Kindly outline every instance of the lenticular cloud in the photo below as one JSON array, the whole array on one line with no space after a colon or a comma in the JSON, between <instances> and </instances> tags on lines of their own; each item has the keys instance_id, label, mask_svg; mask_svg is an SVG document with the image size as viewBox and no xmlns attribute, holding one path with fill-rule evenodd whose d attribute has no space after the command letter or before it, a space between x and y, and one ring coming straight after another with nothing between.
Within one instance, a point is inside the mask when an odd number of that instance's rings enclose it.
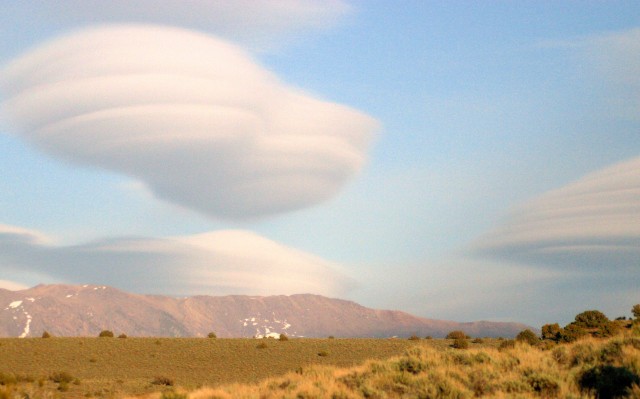
<instances>
[{"instance_id":1,"label":"lenticular cloud","mask_svg":"<svg viewBox=\"0 0 640 399\"><path fill-rule=\"evenodd\" d=\"M153 238L116 237L78 245L58 246L50 244L51 240L38 232L0 224L0 271L7 272L31 273L57 281L75 283L98 282L134 292L179 295L213 294L218 295L275 295L309 293L341 297L353 287L354 282L342 272L342 266L308 253L296 250L248 231L238 230L226 230L179 237ZM10 284L0 279L0 288Z\"/></svg>"},{"instance_id":2,"label":"lenticular cloud","mask_svg":"<svg viewBox=\"0 0 640 399\"><path fill-rule=\"evenodd\" d=\"M363 165L371 135L378 125L375 120L348 107L315 99L282 84L275 76L258 65L242 50L212 36L175 28L136 25L104 27L82 31L46 44L11 62L0 74L0 88L4 97L2 110L14 131L45 152L72 162L116 171L141 180L158 197L212 216L235 218L259 216L307 207L333 196Z\"/></svg>"},{"instance_id":3,"label":"lenticular cloud","mask_svg":"<svg viewBox=\"0 0 640 399\"><path fill-rule=\"evenodd\" d=\"M635 158L609 167L586 176L571 184L548 193L523 206L513 214L508 223L476 242L475 251L485 256L513 261L542 265L547 267L578 268L584 270L627 270L637 273L640 250L640 158Z\"/></svg>"}]
</instances>

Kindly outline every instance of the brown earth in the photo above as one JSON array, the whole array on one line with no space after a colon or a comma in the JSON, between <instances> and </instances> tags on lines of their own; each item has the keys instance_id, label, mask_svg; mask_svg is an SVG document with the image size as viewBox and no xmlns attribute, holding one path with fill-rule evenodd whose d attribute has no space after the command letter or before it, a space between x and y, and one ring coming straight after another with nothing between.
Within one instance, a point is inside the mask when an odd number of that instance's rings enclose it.
<instances>
[{"instance_id":1,"label":"brown earth","mask_svg":"<svg viewBox=\"0 0 640 399\"><path fill-rule=\"evenodd\" d=\"M220 337L248 337L284 334L293 337L407 337L411 335L441 337L453 330L462 330L473 337L511 337L529 326L518 323L490 322L485 321L462 323L417 317L400 311L370 309L349 301L308 294L260 297L256 296L198 296L182 298L131 294L106 286L41 285L21 291L0 290L0 337L41 336L45 330L55 336L95 336L102 330L108 329L117 334L125 333L129 336L183 337L204 336L213 331Z\"/></svg>"}]
</instances>

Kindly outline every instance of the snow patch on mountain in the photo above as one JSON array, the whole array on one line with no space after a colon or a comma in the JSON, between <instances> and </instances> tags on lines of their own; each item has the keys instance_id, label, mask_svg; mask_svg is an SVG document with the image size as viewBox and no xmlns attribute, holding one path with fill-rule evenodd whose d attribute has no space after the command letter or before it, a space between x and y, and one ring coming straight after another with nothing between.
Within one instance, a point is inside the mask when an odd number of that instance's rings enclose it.
<instances>
[{"instance_id":1,"label":"snow patch on mountain","mask_svg":"<svg viewBox=\"0 0 640 399\"><path fill-rule=\"evenodd\" d=\"M277 339L289 329L291 328L291 324L286 321L286 319L280 320L273 311L271 319L269 319L259 314L253 317L248 317L244 319L240 320L244 327L248 327L251 329L255 328L255 333L251 334L255 338L275 338ZM262 324L260 324L260 320L264 320ZM291 336L296 336L294 332ZM244 329L248 331L248 328Z\"/></svg>"},{"instance_id":2,"label":"snow patch on mountain","mask_svg":"<svg viewBox=\"0 0 640 399\"><path fill-rule=\"evenodd\" d=\"M14 301L9 304L7 309L9 309L10 308L15 309L22 305L23 301L19 300L20 301Z\"/></svg>"},{"instance_id":3,"label":"snow patch on mountain","mask_svg":"<svg viewBox=\"0 0 640 399\"><path fill-rule=\"evenodd\" d=\"M19 338L23 338L27 337L30 332L30 325L32 321L32 317L28 312L24 311L24 315L25 315L27 319L26 324L24 328L23 332L19 337Z\"/></svg>"},{"instance_id":4,"label":"snow patch on mountain","mask_svg":"<svg viewBox=\"0 0 640 399\"><path fill-rule=\"evenodd\" d=\"M23 338L27 337L30 332L30 327L32 320L32 316L24 308L22 300L18 300L10 303L5 310L13 310L14 316L12 316L12 320L18 321L18 316L15 314L21 311L25 317L26 321L23 331L18 338ZM33 303L36 300L33 298L27 298L25 299Z\"/></svg>"}]
</instances>

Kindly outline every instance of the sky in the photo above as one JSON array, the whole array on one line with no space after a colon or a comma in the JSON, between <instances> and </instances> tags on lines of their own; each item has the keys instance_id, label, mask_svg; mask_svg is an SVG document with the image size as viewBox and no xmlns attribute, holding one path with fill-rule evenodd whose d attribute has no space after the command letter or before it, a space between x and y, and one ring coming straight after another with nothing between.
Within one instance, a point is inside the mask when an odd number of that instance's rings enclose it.
<instances>
[{"instance_id":1,"label":"sky","mask_svg":"<svg viewBox=\"0 0 640 399\"><path fill-rule=\"evenodd\" d=\"M0 241L0 287L19 289L42 283L103 284L138 293L176 295L269 295L311 293L352 300L369 307L401 310L423 317L462 321L485 320L567 324L580 311L598 308L610 317L627 316L640 295L640 5L634 1L484 1L317 1L309 0L171 1L30 0L0 3Z\"/></svg>"}]
</instances>

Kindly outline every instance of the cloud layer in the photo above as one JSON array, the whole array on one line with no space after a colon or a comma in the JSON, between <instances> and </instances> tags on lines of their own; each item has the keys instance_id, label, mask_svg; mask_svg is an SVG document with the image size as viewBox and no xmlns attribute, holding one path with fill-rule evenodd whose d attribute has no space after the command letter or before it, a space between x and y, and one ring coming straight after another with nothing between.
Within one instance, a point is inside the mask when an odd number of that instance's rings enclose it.
<instances>
[{"instance_id":1,"label":"cloud layer","mask_svg":"<svg viewBox=\"0 0 640 399\"><path fill-rule=\"evenodd\" d=\"M48 277L56 281L81 284L90 283L110 285L133 292L178 295L208 294L213 295L241 294L254 295L274 295L304 293L312 293L333 296L342 296L352 287L353 281L340 272L340 266L310 254L287 247L247 231L228 230L181 237L159 238L116 238L72 246L56 246L48 244L39 233L0 224L0 268L8 272L34 273Z\"/></svg>"},{"instance_id":2,"label":"cloud layer","mask_svg":"<svg viewBox=\"0 0 640 399\"><path fill-rule=\"evenodd\" d=\"M149 23L176 26L199 30L219 35L254 49L270 49L309 33L322 31L332 27L350 13L352 7L343 0L243 0L228 1L222 0L190 0L186 2L182 0L115 0L111 1L91 0L60 0L53 2L35 0L16 3L0 2L0 15L18 15L19 19L6 20L6 24L0 26L0 35L5 38L28 40L33 36L33 27L37 26L39 31L59 32L60 28L73 29L109 23ZM10 42L0 44L10 48Z\"/></svg>"},{"instance_id":3,"label":"cloud layer","mask_svg":"<svg viewBox=\"0 0 640 399\"><path fill-rule=\"evenodd\" d=\"M517 262L572 269L599 271L611 270L637 272L640 258L640 158L635 158L588 175L573 183L537 198L513 213L507 223L476 243L474 251L484 256Z\"/></svg>"},{"instance_id":4,"label":"cloud layer","mask_svg":"<svg viewBox=\"0 0 640 399\"><path fill-rule=\"evenodd\" d=\"M283 84L273 75L258 65L242 50L217 38L182 29L153 26L126 25L89 29L48 43L11 62L0 74L0 89L5 99L2 109L13 131L47 153L71 162L113 170L141 180L158 197L212 216L231 218L252 217L304 208L332 197L363 165L371 135L378 125L373 119L348 107L315 99Z\"/></svg>"}]
</instances>

